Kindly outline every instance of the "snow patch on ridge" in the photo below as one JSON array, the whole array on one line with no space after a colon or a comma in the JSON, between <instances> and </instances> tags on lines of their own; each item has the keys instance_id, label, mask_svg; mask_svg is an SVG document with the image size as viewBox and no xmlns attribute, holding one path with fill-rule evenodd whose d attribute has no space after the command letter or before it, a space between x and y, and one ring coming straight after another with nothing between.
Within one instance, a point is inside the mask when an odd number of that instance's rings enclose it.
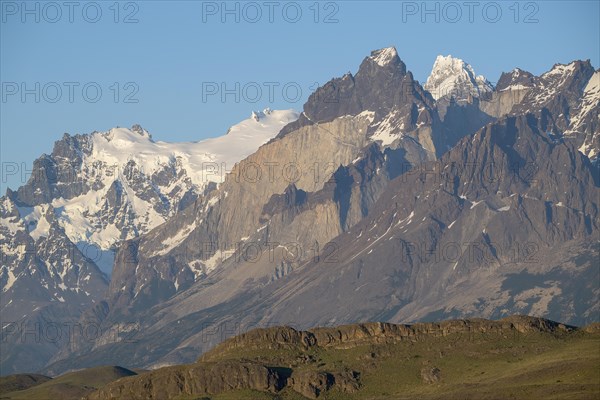
<instances>
[{"instance_id":1,"label":"snow patch on ridge","mask_svg":"<svg viewBox=\"0 0 600 400\"><path fill-rule=\"evenodd\" d=\"M402 136L402 132L405 128L404 123L399 121L400 111L399 109L394 109L382 120L375 125L377 128L371 137L371 140L376 141L380 141L382 146L390 146L394 141Z\"/></svg>"},{"instance_id":2,"label":"snow patch on ridge","mask_svg":"<svg viewBox=\"0 0 600 400\"><path fill-rule=\"evenodd\" d=\"M585 119L591 113L596 112L596 118L600 118L597 111L600 106L600 71L596 71L589 80L584 90L581 102L581 106L575 115L570 119L570 129L564 134L568 135L581 133L585 132L586 126ZM578 150L591 159L597 156L597 150L593 144L598 133L599 132L595 132L591 135L588 135L583 143Z\"/></svg>"},{"instance_id":3,"label":"snow patch on ridge","mask_svg":"<svg viewBox=\"0 0 600 400\"><path fill-rule=\"evenodd\" d=\"M538 89L531 99L532 108L531 106L528 111L529 111L543 105L548 101L555 97L556 93L562 90L568 79L575 73L577 60L566 65L560 64L555 64L551 70L541 75L537 82Z\"/></svg>"},{"instance_id":4,"label":"snow patch on ridge","mask_svg":"<svg viewBox=\"0 0 600 400\"><path fill-rule=\"evenodd\" d=\"M5 265L1 267L0 272L0 278L1 278L6 275L7 276L6 280L6 284L2 287L2 292L6 292L13 286L17 279L17 278L14 274L9 267Z\"/></svg>"},{"instance_id":5,"label":"snow patch on ridge","mask_svg":"<svg viewBox=\"0 0 600 400\"><path fill-rule=\"evenodd\" d=\"M159 255L164 255L168 253L175 248L181 244L196 227L196 222L194 221L193 223L184 229L179 230L175 235L167 239L162 242L163 247L159 250L154 252L151 256L153 257Z\"/></svg>"}]
</instances>

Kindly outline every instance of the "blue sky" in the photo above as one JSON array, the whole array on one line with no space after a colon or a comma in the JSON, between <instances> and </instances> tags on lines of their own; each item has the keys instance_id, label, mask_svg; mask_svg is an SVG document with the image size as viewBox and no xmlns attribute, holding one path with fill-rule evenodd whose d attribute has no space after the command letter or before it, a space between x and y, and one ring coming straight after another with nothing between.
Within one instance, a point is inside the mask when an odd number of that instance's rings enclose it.
<instances>
[{"instance_id":1,"label":"blue sky","mask_svg":"<svg viewBox=\"0 0 600 400\"><path fill-rule=\"evenodd\" d=\"M600 66L599 1L475 2L471 9L464 1L427 3L394 1L292 2L204 2L200 1L76 2L67 7L61 2L28 2L25 10L22 2L2 1L0 27L0 80L2 84L0 119L0 154L3 168L0 191L21 186L21 174L11 175L7 172L16 165L26 171L40 154L51 152L53 143L65 133L86 133L139 123L152 133L155 139L169 141L192 141L225 133L229 126L249 116L252 110L292 108L300 110L312 89L334 77L356 71L362 59L374 49L393 45L416 78L422 82L427 78L437 54L452 54L470 63L476 71L494 83L502 72L518 66L539 75L557 62L564 63L577 59L590 59L596 69ZM230 90L224 98L211 92L214 88ZM31 91L23 98L23 89Z\"/></svg>"}]
</instances>

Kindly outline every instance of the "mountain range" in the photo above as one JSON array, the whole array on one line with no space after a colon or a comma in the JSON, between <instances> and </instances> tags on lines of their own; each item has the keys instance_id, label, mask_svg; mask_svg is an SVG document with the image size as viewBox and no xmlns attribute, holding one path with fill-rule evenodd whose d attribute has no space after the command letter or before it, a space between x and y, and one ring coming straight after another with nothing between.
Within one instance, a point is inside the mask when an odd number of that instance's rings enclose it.
<instances>
[{"instance_id":1,"label":"mountain range","mask_svg":"<svg viewBox=\"0 0 600 400\"><path fill-rule=\"evenodd\" d=\"M599 234L600 74L587 60L555 65L539 77L518 68L501 75L495 86L461 59L439 55L425 84L415 80L394 48L384 48L365 57L357 71L333 79L311 94L301 112L264 110L230 128L225 136L193 143L156 142L141 126L64 137L55 143L52 153L36 159L29 182L0 198L2 348L0 374L37 371L51 375L93 366L126 364L132 368L154 368L193 361L225 339L253 328L286 325L299 329L371 321L396 323L470 317L502 318L519 312L582 326L600 320Z\"/></svg>"}]
</instances>

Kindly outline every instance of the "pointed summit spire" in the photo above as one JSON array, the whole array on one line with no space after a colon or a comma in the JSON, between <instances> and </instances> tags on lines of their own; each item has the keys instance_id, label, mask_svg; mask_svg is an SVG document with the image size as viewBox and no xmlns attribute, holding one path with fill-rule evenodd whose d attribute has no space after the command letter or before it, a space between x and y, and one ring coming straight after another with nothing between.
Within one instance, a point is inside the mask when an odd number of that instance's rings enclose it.
<instances>
[{"instance_id":1,"label":"pointed summit spire","mask_svg":"<svg viewBox=\"0 0 600 400\"><path fill-rule=\"evenodd\" d=\"M393 71L394 74L405 75L406 73L406 66L399 57L395 47L388 47L372 51L370 55L363 60L356 75L358 76L361 72L363 72L369 75L378 74L382 71Z\"/></svg>"},{"instance_id":2,"label":"pointed summit spire","mask_svg":"<svg viewBox=\"0 0 600 400\"><path fill-rule=\"evenodd\" d=\"M395 62L400 61L398 55L396 48L392 46L390 47L372 51L369 58L380 66L385 66Z\"/></svg>"}]
</instances>

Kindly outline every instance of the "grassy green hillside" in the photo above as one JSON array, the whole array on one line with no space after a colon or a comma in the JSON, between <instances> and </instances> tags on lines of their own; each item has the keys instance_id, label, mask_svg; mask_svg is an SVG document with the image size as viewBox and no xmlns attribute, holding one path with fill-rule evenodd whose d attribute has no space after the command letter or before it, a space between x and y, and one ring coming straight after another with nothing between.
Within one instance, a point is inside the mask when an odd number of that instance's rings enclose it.
<instances>
[{"instance_id":1,"label":"grassy green hillside","mask_svg":"<svg viewBox=\"0 0 600 400\"><path fill-rule=\"evenodd\" d=\"M50 380L51 378L43 375L35 374L16 374L8 376L4 377L0 377L0 394L20 390L24 390L29 388L43 383Z\"/></svg>"},{"instance_id":2,"label":"grassy green hillside","mask_svg":"<svg viewBox=\"0 0 600 400\"><path fill-rule=\"evenodd\" d=\"M301 400L308 399L346 400L455 399L600 399L600 324L580 329L537 318L517 316L497 321L475 319L404 325L373 323L299 331L286 327L258 329L225 341L199 359L196 363L162 368L140 374L118 367L101 367L71 373L27 389L4 394L0 397L11 399L42 399L137 400L153 399L200 400Z\"/></svg>"},{"instance_id":3,"label":"grassy green hillside","mask_svg":"<svg viewBox=\"0 0 600 400\"><path fill-rule=\"evenodd\" d=\"M498 321L476 320L463 320L407 325L380 324L376 323L327 328L319 328L304 332L286 328L259 329L228 340L200 358L196 364L159 369L140 377L130 377L111 384L91 395L89 399L136 399L153 398L230 400L303 399L359 400L424 399L600 399L600 331L597 325L582 330L538 318L515 316ZM263 377L252 379L244 375L243 370L252 370L248 375ZM234 390L226 389L232 387L231 375L236 377ZM261 366L270 372L260 371L257 366ZM147 389L153 385L161 389Z\"/></svg>"},{"instance_id":4,"label":"grassy green hillside","mask_svg":"<svg viewBox=\"0 0 600 400\"><path fill-rule=\"evenodd\" d=\"M23 400L64 400L79 399L112 381L128 376L137 374L130 370L120 367L105 366L107 367L101 367L91 368L66 374L56 378L23 390L0 392L0 399ZM1 379L12 379L15 375Z\"/></svg>"},{"instance_id":5,"label":"grassy green hillside","mask_svg":"<svg viewBox=\"0 0 600 400\"><path fill-rule=\"evenodd\" d=\"M512 338L496 338L482 334L468 338L432 338L424 341L374 345L363 345L350 349L317 349L302 353L292 350L277 350L273 351L240 349L222 354L227 358L254 359L269 365L288 365L296 371L305 369L326 370L352 369L360 372L361 389L354 393L342 392L334 389L318 398L327 399L370 399L374 400L409 399L600 399L600 335L579 332L571 334L557 335L545 333L533 333ZM214 400L237 399L295 399L304 398L288 391L279 394L259 396L255 393L227 393L210 397ZM439 371L439 381L426 383L422 376L436 367ZM301 354L309 356L313 361L303 364L297 361ZM192 395L180 399L196 399Z\"/></svg>"}]
</instances>

